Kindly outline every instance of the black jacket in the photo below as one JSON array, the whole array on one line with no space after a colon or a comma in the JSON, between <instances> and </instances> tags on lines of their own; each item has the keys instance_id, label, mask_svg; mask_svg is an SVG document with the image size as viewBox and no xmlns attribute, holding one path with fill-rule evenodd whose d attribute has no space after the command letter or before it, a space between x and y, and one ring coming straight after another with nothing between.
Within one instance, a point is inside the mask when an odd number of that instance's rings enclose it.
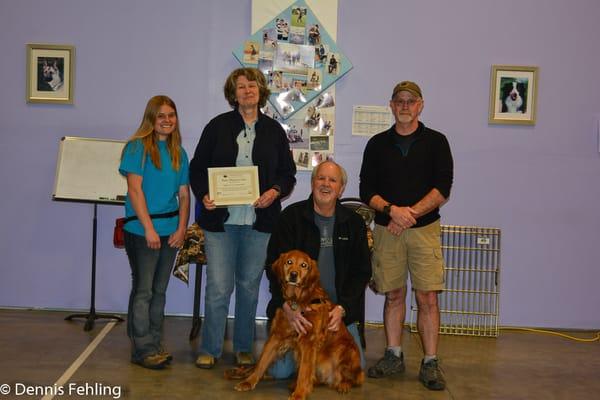
<instances>
[{"instance_id":1,"label":"black jacket","mask_svg":"<svg viewBox=\"0 0 600 400\"><path fill-rule=\"evenodd\" d=\"M197 221L200 227L209 231L224 231L224 223L228 217L227 208L218 208L212 211L206 211L201 199L208 193L208 167L235 167L238 152L237 137L244 128L244 121L239 111L233 110L219 115L209 122L204 129L190 164L190 184L193 192L201 208ZM262 232L271 232L281 208L280 199L287 196L292 190L296 181L295 177L296 169L284 130L278 122L260 112L255 127L256 134L252 151L252 160L254 165L258 166L259 184L261 194L276 185L281 189L280 196L268 207L264 209L256 209L256 221L253 228Z\"/></svg>"},{"instance_id":2,"label":"black jacket","mask_svg":"<svg viewBox=\"0 0 600 400\"><path fill-rule=\"evenodd\" d=\"M347 311L344 320L345 325L363 320L365 303L365 288L371 276L371 265L365 223L360 215L342 205L338 202L336 206L333 239L335 266L335 284L338 302ZM303 250L314 260L318 260L320 248L320 232L314 221L313 201L312 196L307 200L295 203L287 207L280 215L276 226L271 236L267 250L267 276L269 280L272 298L267 307L267 316L272 320L277 309L283 305L283 300L280 283L271 271L270 265L283 253L293 249Z\"/></svg>"},{"instance_id":3,"label":"black jacket","mask_svg":"<svg viewBox=\"0 0 600 400\"><path fill-rule=\"evenodd\" d=\"M419 122L414 141L407 155L403 156L401 150L395 146L394 135L397 135L393 126L388 130L373 136L368 142L365 149L360 174L360 198L368 205L373 196L377 194L387 201L398 206L412 206L418 202L435 187L445 198L449 197L453 179L453 160L449 144L445 136L440 132L427 128L423 123ZM425 226L440 218L438 207L430 212L418 218L415 227ZM376 212L375 223L385 226L389 223L389 216L380 212Z\"/></svg>"}]
</instances>

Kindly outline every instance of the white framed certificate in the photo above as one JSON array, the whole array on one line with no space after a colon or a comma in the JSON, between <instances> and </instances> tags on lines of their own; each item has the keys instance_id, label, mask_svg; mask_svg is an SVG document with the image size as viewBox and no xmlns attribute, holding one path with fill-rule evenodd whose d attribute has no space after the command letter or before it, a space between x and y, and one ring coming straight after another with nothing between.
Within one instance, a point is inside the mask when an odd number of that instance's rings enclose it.
<instances>
[{"instance_id":1,"label":"white framed certificate","mask_svg":"<svg viewBox=\"0 0 600 400\"><path fill-rule=\"evenodd\" d=\"M209 197L214 200L216 207L221 207L233 205L251 205L260 197L260 193L258 175L258 166L248 166L246 167L222 167L208 168Z\"/></svg>"}]
</instances>

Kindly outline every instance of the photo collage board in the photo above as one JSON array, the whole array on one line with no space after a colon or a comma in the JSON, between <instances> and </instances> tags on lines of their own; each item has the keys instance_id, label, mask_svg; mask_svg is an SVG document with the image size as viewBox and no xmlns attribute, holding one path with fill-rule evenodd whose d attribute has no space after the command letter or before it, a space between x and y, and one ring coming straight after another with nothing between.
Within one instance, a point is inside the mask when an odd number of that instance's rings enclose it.
<instances>
[{"instance_id":1,"label":"photo collage board","mask_svg":"<svg viewBox=\"0 0 600 400\"><path fill-rule=\"evenodd\" d=\"M299 0L279 14L236 49L233 54L244 67L255 67L262 71L268 83L271 93L268 104L262 111L280 122L286 132L298 170L310 170L321 161L333 158L333 137L335 129L335 95L332 85L352 68L352 64L338 48L325 29L304 1Z\"/></svg>"}]
</instances>

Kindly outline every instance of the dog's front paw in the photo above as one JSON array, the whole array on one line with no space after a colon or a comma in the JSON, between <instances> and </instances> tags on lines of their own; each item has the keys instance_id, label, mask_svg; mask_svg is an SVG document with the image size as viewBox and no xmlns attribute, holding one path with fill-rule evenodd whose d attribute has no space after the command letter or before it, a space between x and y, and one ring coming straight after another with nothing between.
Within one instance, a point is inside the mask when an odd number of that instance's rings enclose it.
<instances>
[{"instance_id":1,"label":"dog's front paw","mask_svg":"<svg viewBox=\"0 0 600 400\"><path fill-rule=\"evenodd\" d=\"M237 391L249 391L254 389L254 385L247 381L243 381L234 386L234 389Z\"/></svg>"},{"instance_id":2,"label":"dog's front paw","mask_svg":"<svg viewBox=\"0 0 600 400\"><path fill-rule=\"evenodd\" d=\"M243 367L238 367L225 370L224 375L225 379L235 380L239 380L248 378L250 374L254 371L254 366L250 367L241 366Z\"/></svg>"},{"instance_id":3,"label":"dog's front paw","mask_svg":"<svg viewBox=\"0 0 600 400\"><path fill-rule=\"evenodd\" d=\"M338 391L337 392L341 394L345 394L349 392L352 386L349 382L341 382L334 388Z\"/></svg>"},{"instance_id":4,"label":"dog's front paw","mask_svg":"<svg viewBox=\"0 0 600 400\"><path fill-rule=\"evenodd\" d=\"M307 395L301 394L294 392L288 398L288 400L305 400Z\"/></svg>"}]
</instances>

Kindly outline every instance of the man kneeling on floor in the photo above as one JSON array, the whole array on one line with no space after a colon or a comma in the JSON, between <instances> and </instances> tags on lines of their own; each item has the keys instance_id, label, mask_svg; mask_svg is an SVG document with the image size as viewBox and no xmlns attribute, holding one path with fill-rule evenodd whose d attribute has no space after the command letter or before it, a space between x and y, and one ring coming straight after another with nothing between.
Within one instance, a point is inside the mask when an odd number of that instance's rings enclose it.
<instances>
[{"instance_id":1,"label":"man kneeling on floor","mask_svg":"<svg viewBox=\"0 0 600 400\"><path fill-rule=\"evenodd\" d=\"M330 313L329 329L336 331L339 323L344 323L353 337L359 349L361 357L361 367L365 367L364 355L359 336L358 325L364 312L365 289L371 275L370 253L368 246L365 222L361 216L344 206L338 201L344 190L348 177L343 167L332 161L325 161L313 169L311 180L312 195L307 199L288 206L280 215L276 226L271 236L267 250L267 265L271 265L282 253L295 249L306 252L311 258L318 261L321 284L333 303L339 304ZM267 315L270 320L274 318L277 308L282 307L289 322L300 335L312 328L310 323L294 305L284 302L280 284L269 267L267 269L272 298L267 307ZM267 373L277 379L286 379L296 372L296 363L292 354L288 352L285 356L274 363Z\"/></svg>"}]
</instances>

